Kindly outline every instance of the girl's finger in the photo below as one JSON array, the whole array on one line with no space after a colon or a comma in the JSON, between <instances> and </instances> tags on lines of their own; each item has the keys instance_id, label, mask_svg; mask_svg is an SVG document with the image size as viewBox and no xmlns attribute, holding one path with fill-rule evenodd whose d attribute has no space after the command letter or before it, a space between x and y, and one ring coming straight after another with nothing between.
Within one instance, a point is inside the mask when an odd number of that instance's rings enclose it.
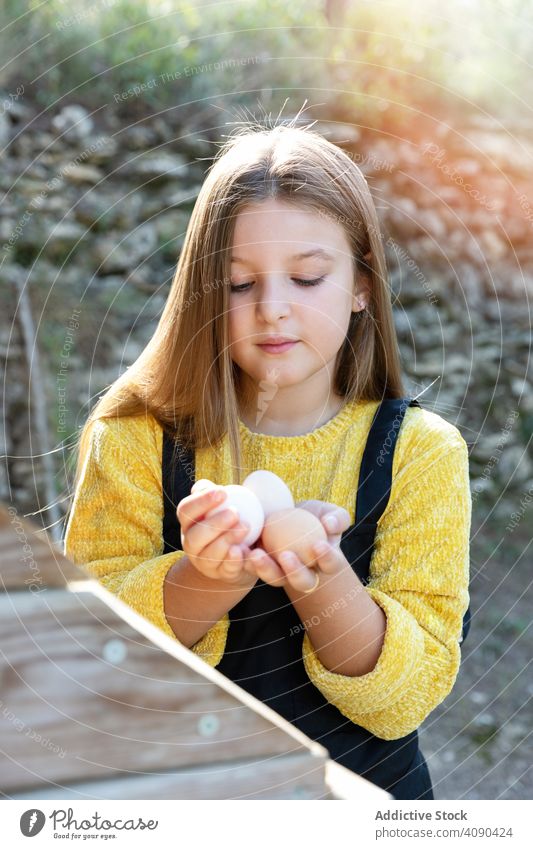
<instances>
[{"instance_id":1,"label":"girl's finger","mask_svg":"<svg viewBox=\"0 0 533 849\"><path fill-rule=\"evenodd\" d=\"M312 549L315 554L317 563L321 570L327 574L334 574L347 562L345 556L339 548L326 542L321 541L313 546Z\"/></svg>"},{"instance_id":2,"label":"girl's finger","mask_svg":"<svg viewBox=\"0 0 533 849\"><path fill-rule=\"evenodd\" d=\"M326 513L320 518L327 534L332 536L343 535L341 534L350 527L350 515L346 509L338 507Z\"/></svg>"},{"instance_id":3,"label":"girl's finger","mask_svg":"<svg viewBox=\"0 0 533 849\"><path fill-rule=\"evenodd\" d=\"M193 485L191 489L191 493L195 493L201 490L206 490L215 489L216 485L208 479L198 479Z\"/></svg>"},{"instance_id":4,"label":"girl's finger","mask_svg":"<svg viewBox=\"0 0 533 849\"><path fill-rule=\"evenodd\" d=\"M188 548L192 553L197 553L230 530L236 533L239 527L244 527L246 523L240 522L237 512L232 508L219 512L208 518L203 518L192 525L187 532L187 538ZM243 540L246 534L242 534L239 541ZM238 541L236 535L234 541Z\"/></svg>"},{"instance_id":5,"label":"girl's finger","mask_svg":"<svg viewBox=\"0 0 533 849\"><path fill-rule=\"evenodd\" d=\"M230 579L237 577L240 573L242 569L242 562L243 556L241 548L239 545L230 544L228 547L227 554L218 570L219 574L218 577L225 579Z\"/></svg>"},{"instance_id":6,"label":"girl's finger","mask_svg":"<svg viewBox=\"0 0 533 849\"><path fill-rule=\"evenodd\" d=\"M200 548L195 555L194 555L205 569L214 569L230 557L230 549L234 546L238 547L242 540L244 533L239 533L234 529L218 536L210 543Z\"/></svg>"},{"instance_id":7,"label":"girl's finger","mask_svg":"<svg viewBox=\"0 0 533 849\"><path fill-rule=\"evenodd\" d=\"M316 577L317 571L305 566L294 552L286 550L280 553L279 559L288 581L294 589L301 592L305 592L312 589L316 583Z\"/></svg>"},{"instance_id":8,"label":"girl's finger","mask_svg":"<svg viewBox=\"0 0 533 849\"><path fill-rule=\"evenodd\" d=\"M244 565L244 569L248 574L252 575L256 575L256 570L253 564L250 563L250 561L249 557L246 557Z\"/></svg>"},{"instance_id":9,"label":"girl's finger","mask_svg":"<svg viewBox=\"0 0 533 849\"><path fill-rule=\"evenodd\" d=\"M263 548L259 547L251 550L251 560L254 565L261 564L261 565L277 575L283 575L283 572L275 561Z\"/></svg>"},{"instance_id":10,"label":"girl's finger","mask_svg":"<svg viewBox=\"0 0 533 849\"><path fill-rule=\"evenodd\" d=\"M332 546L338 548L340 547L340 544L342 535L340 534L336 534L334 535L327 535L327 543Z\"/></svg>"},{"instance_id":11,"label":"girl's finger","mask_svg":"<svg viewBox=\"0 0 533 849\"><path fill-rule=\"evenodd\" d=\"M176 514L181 527L182 535L186 533L197 521L211 509L222 504L226 496L218 490L202 490L201 488L199 492L195 492L181 500L177 506L176 510Z\"/></svg>"},{"instance_id":12,"label":"girl's finger","mask_svg":"<svg viewBox=\"0 0 533 849\"><path fill-rule=\"evenodd\" d=\"M257 548L252 551L249 559L253 570L258 577L266 583L276 587L281 587L285 585L285 576L283 571L269 555L261 549Z\"/></svg>"}]
</instances>

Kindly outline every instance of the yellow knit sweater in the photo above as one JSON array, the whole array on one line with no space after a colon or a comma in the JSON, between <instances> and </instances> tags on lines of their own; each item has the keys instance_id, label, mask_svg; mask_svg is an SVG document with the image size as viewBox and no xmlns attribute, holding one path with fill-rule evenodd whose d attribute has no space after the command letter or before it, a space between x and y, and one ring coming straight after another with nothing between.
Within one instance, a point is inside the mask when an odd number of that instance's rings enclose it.
<instances>
[{"instance_id":1,"label":"yellow knit sweater","mask_svg":"<svg viewBox=\"0 0 533 849\"><path fill-rule=\"evenodd\" d=\"M417 407L407 407L393 458L393 480L389 503L378 524L367 592L386 614L387 624L383 647L375 668L364 676L351 677L329 671L320 662L306 633L303 642L303 661L311 682L349 719L382 739L396 739L413 731L452 690L459 668L462 619L469 602L468 590L471 507L467 446L458 429L436 414ZM83 465L65 534L65 554L172 638L177 639L164 614L163 585L166 572L183 553L162 553L162 429L151 415L97 421L91 427L88 453L78 461ZM355 521L355 499L361 458L378 401L348 402L335 417L310 433L294 436L276 436L254 433L240 420L245 474L260 468L269 469L287 481L295 501L318 499L344 507ZM229 448L226 436L216 449L197 449L195 456L196 479L205 478L224 485L231 481ZM213 667L222 660L230 621L227 613L191 649Z\"/></svg>"}]
</instances>

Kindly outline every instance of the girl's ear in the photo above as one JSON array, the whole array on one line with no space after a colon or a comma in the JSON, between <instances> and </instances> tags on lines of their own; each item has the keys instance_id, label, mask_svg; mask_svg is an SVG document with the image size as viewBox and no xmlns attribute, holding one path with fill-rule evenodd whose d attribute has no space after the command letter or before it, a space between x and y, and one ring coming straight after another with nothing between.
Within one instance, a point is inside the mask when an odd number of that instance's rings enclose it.
<instances>
[{"instance_id":1,"label":"girl's ear","mask_svg":"<svg viewBox=\"0 0 533 849\"><path fill-rule=\"evenodd\" d=\"M356 278L356 290L353 296L352 309L353 312L359 312L365 310L368 306L370 300L371 286L371 271L369 269L364 271L358 271ZM371 250L362 257L363 262L367 265L371 265Z\"/></svg>"}]
</instances>

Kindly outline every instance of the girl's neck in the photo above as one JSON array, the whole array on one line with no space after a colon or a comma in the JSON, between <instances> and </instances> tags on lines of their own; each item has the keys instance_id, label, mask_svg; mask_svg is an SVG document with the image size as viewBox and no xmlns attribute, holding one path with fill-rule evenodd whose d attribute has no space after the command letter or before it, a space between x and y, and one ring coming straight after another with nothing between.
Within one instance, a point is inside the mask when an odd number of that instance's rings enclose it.
<instances>
[{"instance_id":1,"label":"girl's neck","mask_svg":"<svg viewBox=\"0 0 533 849\"><path fill-rule=\"evenodd\" d=\"M324 425L338 414L345 405L345 399L337 395L332 395L326 408L323 403L319 408L307 410L300 415L290 418L286 416L276 419L268 405L262 415L260 410L254 410L248 413L240 412L240 419L251 432L276 436L296 436L308 433Z\"/></svg>"}]
</instances>

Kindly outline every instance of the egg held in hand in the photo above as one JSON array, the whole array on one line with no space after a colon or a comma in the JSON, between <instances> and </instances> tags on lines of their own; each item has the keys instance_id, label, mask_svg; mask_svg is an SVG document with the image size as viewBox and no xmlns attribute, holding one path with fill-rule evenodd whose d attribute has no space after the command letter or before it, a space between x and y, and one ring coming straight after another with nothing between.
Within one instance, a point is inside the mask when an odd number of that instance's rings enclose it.
<instances>
[{"instance_id":1,"label":"egg held in hand","mask_svg":"<svg viewBox=\"0 0 533 849\"><path fill-rule=\"evenodd\" d=\"M225 500L220 504L208 511L205 515L206 521L218 512L233 508L237 511L241 522L246 523L250 526L249 530L241 542L242 545L250 546L257 540L261 533L264 523L264 512L260 502L256 495L250 490L240 485L229 484L221 487L215 487L225 492L226 496Z\"/></svg>"},{"instance_id":2,"label":"egg held in hand","mask_svg":"<svg viewBox=\"0 0 533 849\"><path fill-rule=\"evenodd\" d=\"M246 477L242 485L253 492L259 500L263 508L265 519L272 513L283 509L294 508L294 501L290 490L286 483L278 476L274 473L267 470L256 470Z\"/></svg>"},{"instance_id":3,"label":"egg held in hand","mask_svg":"<svg viewBox=\"0 0 533 849\"><path fill-rule=\"evenodd\" d=\"M268 554L274 559L285 550L293 551L299 558L305 566L310 567L316 563L317 558L311 549L318 541L327 541L327 535L319 519L310 512L302 508L288 508L271 513L266 519L261 536L263 547Z\"/></svg>"}]
</instances>

